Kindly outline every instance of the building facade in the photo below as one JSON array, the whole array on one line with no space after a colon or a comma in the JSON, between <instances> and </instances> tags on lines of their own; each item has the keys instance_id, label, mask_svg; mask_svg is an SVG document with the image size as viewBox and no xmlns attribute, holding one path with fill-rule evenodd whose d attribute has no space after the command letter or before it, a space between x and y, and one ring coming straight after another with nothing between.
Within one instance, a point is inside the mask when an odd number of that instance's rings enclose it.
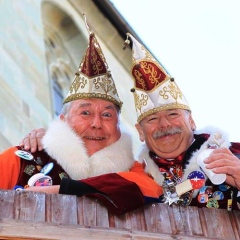
<instances>
[{"instance_id":1,"label":"building facade","mask_svg":"<svg viewBox=\"0 0 240 240\"><path fill-rule=\"evenodd\" d=\"M84 21L82 13L86 15L90 26L94 31L101 46L116 84L120 98L124 102L122 112L122 121L134 139L134 146L137 147L139 143L136 131L134 127L136 120L133 98L130 93L133 83L130 73L131 65L131 49L123 50L124 32L131 31L130 27L118 13L110 1L106 0L22 0L0 0L0 7L0 103L1 107L0 116L0 152L12 145L17 145L22 138L31 130L35 128L44 127L60 113L62 105L62 99L65 97L88 44L88 33Z\"/></svg>"}]
</instances>

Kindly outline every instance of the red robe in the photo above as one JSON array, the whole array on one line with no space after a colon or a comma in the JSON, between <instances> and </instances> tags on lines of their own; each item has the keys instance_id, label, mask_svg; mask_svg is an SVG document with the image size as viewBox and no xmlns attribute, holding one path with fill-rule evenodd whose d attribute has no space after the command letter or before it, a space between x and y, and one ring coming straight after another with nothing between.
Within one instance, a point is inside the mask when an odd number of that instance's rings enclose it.
<instances>
[{"instance_id":1,"label":"red robe","mask_svg":"<svg viewBox=\"0 0 240 240\"><path fill-rule=\"evenodd\" d=\"M69 179L64 179L62 180L59 193L66 194L81 196L91 196L98 199L102 202L107 206L109 210L116 214L123 214L141 207L148 203L159 202L163 193L161 186L157 184L154 180L145 173L142 164L135 162L134 166L127 172L114 173L106 174L99 176L76 181Z\"/></svg>"}]
</instances>

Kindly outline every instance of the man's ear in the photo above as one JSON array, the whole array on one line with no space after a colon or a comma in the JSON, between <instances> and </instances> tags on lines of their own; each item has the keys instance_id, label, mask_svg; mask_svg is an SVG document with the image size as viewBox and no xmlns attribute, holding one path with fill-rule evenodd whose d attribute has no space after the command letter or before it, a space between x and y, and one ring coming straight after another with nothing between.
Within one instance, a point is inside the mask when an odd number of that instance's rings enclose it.
<instances>
[{"instance_id":1,"label":"man's ear","mask_svg":"<svg viewBox=\"0 0 240 240\"><path fill-rule=\"evenodd\" d=\"M196 125L194 120L193 119L192 115L190 113L189 119L192 131L195 131L196 129Z\"/></svg>"},{"instance_id":2,"label":"man's ear","mask_svg":"<svg viewBox=\"0 0 240 240\"><path fill-rule=\"evenodd\" d=\"M135 126L138 132L140 141L144 142L145 140L143 131L141 125L137 123L136 125L135 123Z\"/></svg>"},{"instance_id":3,"label":"man's ear","mask_svg":"<svg viewBox=\"0 0 240 240\"><path fill-rule=\"evenodd\" d=\"M65 115L64 114L60 114L60 116L59 114L60 120L65 121Z\"/></svg>"}]
</instances>

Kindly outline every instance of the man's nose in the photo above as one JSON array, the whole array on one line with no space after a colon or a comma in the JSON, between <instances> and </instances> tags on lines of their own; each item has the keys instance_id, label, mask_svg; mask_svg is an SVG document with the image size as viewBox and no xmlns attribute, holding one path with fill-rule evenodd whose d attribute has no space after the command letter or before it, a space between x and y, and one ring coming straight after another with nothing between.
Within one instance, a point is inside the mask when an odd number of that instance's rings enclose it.
<instances>
[{"instance_id":1,"label":"man's nose","mask_svg":"<svg viewBox=\"0 0 240 240\"><path fill-rule=\"evenodd\" d=\"M91 127L98 129L100 129L102 126L101 116L95 115L94 116L92 120Z\"/></svg>"},{"instance_id":2,"label":"man's nose","mask_svg":"<svg viewBox=\"0 0 240 240\"><path fill-rule=\"evenodd\" d=\"M171 125L171 124L167 118L165 117L160 117L158 123L161 128L165 128Z\"/></svg>"}]
</instances>

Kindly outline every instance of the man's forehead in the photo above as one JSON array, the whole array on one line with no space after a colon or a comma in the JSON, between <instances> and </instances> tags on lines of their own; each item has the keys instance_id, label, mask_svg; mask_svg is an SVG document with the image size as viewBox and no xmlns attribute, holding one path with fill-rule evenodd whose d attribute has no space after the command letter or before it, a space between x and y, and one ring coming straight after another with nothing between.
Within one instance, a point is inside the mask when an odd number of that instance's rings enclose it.
<instances>
[{"instance_id":1,"label":"man's forehead","mask_svg":"<svg viewBox=\"0 0 240 240\"><path fill-rule=\"evenodd\" d=\"M114 109L115 107L115 105L111 102L99 99L81 99L77 100L75 104L78 106L76 107L83 108L92 107L98 105L96 106L100 106L106 109Z\"/></svg>"},{"instance_id":2,"label":"man's forehead","mask_svg":"<svg viewBox=\"0 0 240 240\"><path fill-rule=\"evenodd\" d=\"M181 109L166 109L168 110L164 110L158 111L149 115L149 116L156 115L161 115L168 114L172 112L180 112L183 110Z\"/></svg>"},{"instance_id":3,"label":"man's forehead","mask_svg":"<svg viewBox=\"0 0 240 240\"><path fill-rule=\"evenodd\" d=\"M143 119L142 121L144 122L145 119L145 121L155 116L157 117L158 116L163 116L176 112L174 113L178 112L176 113L183 113L181 112L185 110L182 109L170 109L166 110L163 110L155 112L149 115L144 118Z\"/></svg>"}]
</instances>

